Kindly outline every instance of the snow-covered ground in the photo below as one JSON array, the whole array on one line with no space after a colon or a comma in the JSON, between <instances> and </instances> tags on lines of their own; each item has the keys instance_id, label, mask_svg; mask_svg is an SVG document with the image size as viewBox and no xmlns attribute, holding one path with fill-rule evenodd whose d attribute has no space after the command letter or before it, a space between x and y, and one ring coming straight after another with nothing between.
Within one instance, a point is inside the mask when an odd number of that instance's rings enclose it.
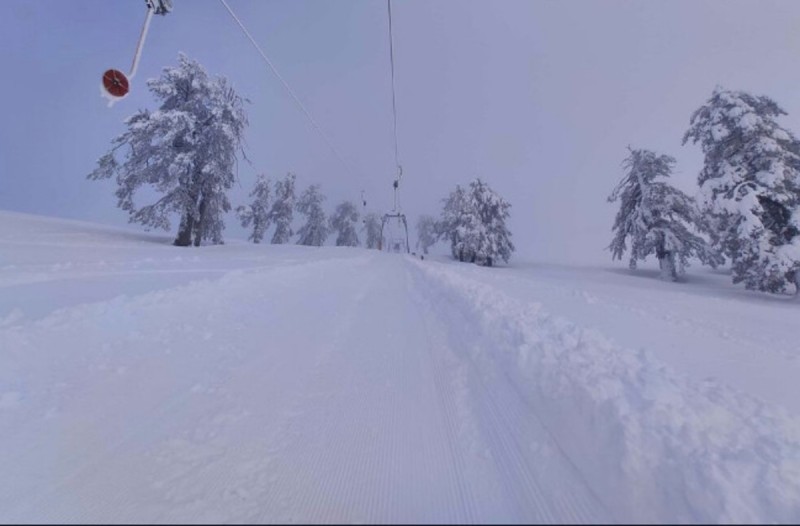
<instances>
[{"instance_id":1,"label":"snow-covered ground","mask_svg":"<svg viewBox=\"0 0 800 526\"><path fill-rule=\"evenodd\" d=\"M254 522L295 521L336 522L609 522L658 521L798 522L800 518L800 351L796 328L800 303L749 293L730 285L726 275L694 268L685 283L662 283L649 271L525 264L486 269L435 258L424 260L357 249L231 244L195 249L171 247L168 237L0 211L0 522L199 521Z\"/></svg>"}]
</instances>

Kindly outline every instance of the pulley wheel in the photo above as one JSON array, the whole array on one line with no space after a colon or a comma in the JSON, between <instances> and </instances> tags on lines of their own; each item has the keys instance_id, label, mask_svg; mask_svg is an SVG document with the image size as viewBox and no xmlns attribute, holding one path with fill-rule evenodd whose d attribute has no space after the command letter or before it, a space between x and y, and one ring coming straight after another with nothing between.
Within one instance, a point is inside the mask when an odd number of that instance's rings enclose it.
<instances>
[{"instance_id":1,"label":"pulley wheel","mask_svg":"<svg viewBox=\"0 0 800 526\"><path fill-rule=\"evenodd\" d=\"M110 96L120 98L128 94L129 90L129 82L125 74L115 69L108 69L103 75L102 81L104 89Z\"/></svg>"}]
</instances>

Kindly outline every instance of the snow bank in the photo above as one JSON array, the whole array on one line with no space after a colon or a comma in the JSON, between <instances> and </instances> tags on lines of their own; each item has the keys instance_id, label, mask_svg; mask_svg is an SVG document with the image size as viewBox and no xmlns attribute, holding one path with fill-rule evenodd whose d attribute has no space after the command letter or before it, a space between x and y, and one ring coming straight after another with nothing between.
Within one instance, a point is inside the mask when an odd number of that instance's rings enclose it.
<instances>
[{"instance_id":1,"label":"snow bank","mask_svg":"<svg viewBox=\"0 0 800 526\"><path fill-rule=\"evenodd\" d=\"M490 360L512 381L540 420L618 521L736 522L800 522L800 421L714 381L692 382L663 365L647 353L620 348L602 336L543 312L539 305L514 299L494 288L468 278L447 265L428 262L414 264L430 298L441 311L462 319L452 327L472 327L459 336L474 362Z\"/></svg>"}]
</instances>

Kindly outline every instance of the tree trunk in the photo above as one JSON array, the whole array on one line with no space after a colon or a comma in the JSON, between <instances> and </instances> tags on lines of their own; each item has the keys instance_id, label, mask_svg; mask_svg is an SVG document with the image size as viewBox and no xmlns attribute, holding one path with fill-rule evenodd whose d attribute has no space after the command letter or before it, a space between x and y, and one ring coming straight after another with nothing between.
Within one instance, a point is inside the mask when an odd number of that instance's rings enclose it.
<instances>
[{"instance_id":1,"label":"tree trunk","mask_svg":"<svg viewBox=\"0 0 800 526\"><path fill-rule=\"evenodd\" d=\"M201 243L203 237L204 231L204 227L207 222L205 220L205 214L207 206L206 198L202 198L199 205L199 219L195 223L195 231L194 246L199 247Z\"/></svg>"},{"instance_id":2,"label":"tree trunk","mask_svg":"<svg viewBox=\"0 0 800 526\"><path fill-rule=\"evenodd\" d=\"M189 211L185 211L181 220L178 235L173 244L176 246L191 246L191 241L192 233L194 226L194 220L192 215Z\"/></svg>"},{"instance_id":3,"label":"tree trunk","mask_svg":"<svg viewBox=\"0 0 800 526\"><path fill-rule=\"evenodd\" d=\"M670 281L677 281L677 270L675 264L675 255L671 252L662 252L657 255L661 271L661 278Z\"/></svg>"}]
</instances>

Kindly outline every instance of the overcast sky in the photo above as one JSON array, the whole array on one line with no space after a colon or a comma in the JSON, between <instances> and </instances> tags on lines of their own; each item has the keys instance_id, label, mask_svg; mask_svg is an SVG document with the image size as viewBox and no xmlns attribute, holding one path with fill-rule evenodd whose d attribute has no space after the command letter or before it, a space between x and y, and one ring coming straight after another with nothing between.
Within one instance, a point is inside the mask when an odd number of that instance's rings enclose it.
<instances>
[{"instance_id":1,"label":"overcast sky","mask_svg":"<svg viewBox=\"0 0 800 526\"><path fill-rule=\"evenodd\" d=\"M693 194L702 159L697 145L680 146L692 112L707 99L716 85L772 96L789 114L782 123L800 133L800 1L675 1L393 0L400 157L404 167L403 208L413 223L419 213L439 214L440 201L454 186L480 176L512 203L512 229L520 256L553 261L608 261L607 246L615 208L605 200L620 176L627 145L650 148L677 157L676 185ZM258 171L280 178L288 171L297 172L299 189L318 182L329 197L329 209L343 199L357 200L365 189L370 210L391 209L391 185L394 175L386 2L382 0L228 0L352 167L348 173L298 109L217 0L176 0L172 15L154 18L131 96L109 109L99 94L100 75L108 67L128 70L145 13L144 0L1 0L0 5L0 208L124 225L128 217L116 208L113 182L89 182L85 177L123 127L122 120L139 108L156 107L144 83L184 52L201 62L212 75L224 75L253 103L249 105L248 153L253 165L239 164L240 182L231 195L234 206L243 203ZM232 215L228 220L228 237L244 236Z\"/></svg>"}]
</instances>

